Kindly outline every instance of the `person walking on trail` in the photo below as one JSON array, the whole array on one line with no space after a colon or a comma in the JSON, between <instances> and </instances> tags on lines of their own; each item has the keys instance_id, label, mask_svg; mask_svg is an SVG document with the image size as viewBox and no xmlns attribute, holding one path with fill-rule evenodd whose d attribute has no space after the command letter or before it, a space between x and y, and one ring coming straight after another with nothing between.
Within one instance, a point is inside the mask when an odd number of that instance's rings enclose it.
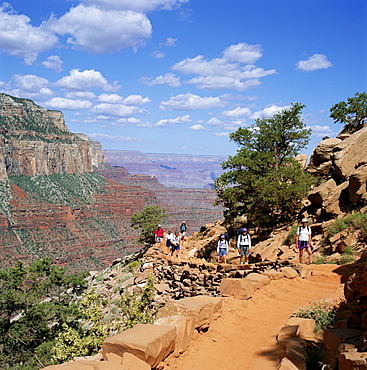
<instances>
[{"instance_id":1,"label":"person walking on trail","mask_svg":"<svg viewBox=\"0 0 367 370\"><path fill-rule=\"evenodd\" d=\"M248 261L249 251L251 247L251 238L249 234L247 228L243 228L237 239L237 248L240 255L240 263L242 264L246 263L247 265Z\"/></svg>"},{"instance_id":2,"label":"person walking on trail","mask_svg":"<svg viewBox=\"0 0 367 370\"><path fill-rule=\"evenodd\" d=\"M219 239L218 242L217 249L218 259L218 263L225 262L223 263L227 263L227 256L229 247L227 239L225 234L221 234Z\"/></svg>"},{"instance_id":3,"label":"person walking on trail","mask_svg":"<svg viewBox=\"0 0 367 370\"><path fill-rule=\"evenodd\" d=\"M171 255L171 241L174 236L174 234L169 230L167 234L165 236L166 241L165 244L166 248L165 249L165 254L170 255Z\"/></svg>"},{"instance_id":4,"label":"person walking on trail","mask_svg":"<svg viewBox=\"0 0 367 370\"><path fill-rule=\"evenodd\" d=\"M180 226L180 231L181 243L181 247L183 246L183 242L184 242L188 227L187 226L186 222L184 221L183 221Z\"/></svg>"},{"instance_id":5,"label":"person walking on trail","mask_svg":"<svg viewBox=\"0 0 367 370\"><path fill-rule=\"evenodd\" d=\"M308 254L309 260L309 264L312 264L312 242L311 238L312 234L311 229L308 225L308 219L302 219L301 224L302 225L297 227L296 238L296 244L298 248L299 252L299 262L302 263L303 261L303 255L304 249L306 249Z\"/></svg>"},{"instance_id":6,"label":"person walking on trail","mask_svg":"<svg viewBox=\"0 0 367 370\"><path fill-rule=\"evenodd\" d=\"M154 232L155 240L156 243L159 243L160 247L162 246L162 242L164 237L164 230L161 226L160 224L159 224Z\"/></svg>"},{"instance_id":7,"label":"person walking on trail","mask_svg":"<svg viewBox=\"0 0 367 370\"><path fill-rule=\"evenodd\" d=\"M171 247L171 252L172 256L176 256L179 260L180 258L180 233L178 232L176 232L173 236L171 240L170 239Z\"/></svg>"}]
</instances>

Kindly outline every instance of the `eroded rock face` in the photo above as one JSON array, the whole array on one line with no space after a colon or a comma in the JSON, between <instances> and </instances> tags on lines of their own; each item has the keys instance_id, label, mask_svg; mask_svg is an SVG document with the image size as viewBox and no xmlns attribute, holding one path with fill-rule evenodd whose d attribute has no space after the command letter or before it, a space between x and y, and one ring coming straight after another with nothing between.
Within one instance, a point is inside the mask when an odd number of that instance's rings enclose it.
<instances>
[{"instance_id":1,"label":"eroded rock face","mask_svg":"<svg viewBox=\"0 0 367 370\"><path fill-rule=\"evenodd\" d=\"M367 203L366 183L367 179L367 126L349 135L339 135L338 138L322 140L315 149L311 157L307 170L316 176L320 176L326 181L310 192L308 198L312 205L308 208L309 214L313 214L314 218L325 217L333 217L355 209L359 209L365 207Z\"/></svg>"},{"instance_id":2,"label":"eroded rock face","mask_svg":"<svg viewBox=\"0 0 367 370\"><path fill-rule=\"evenodd\" d=\"M49 111L37 105L30 100L17 98L4 94L0 94L0 180L10 175L44 175L70 173L92 172L98 160L103 160L99 151L95 149L97 145L90 145L92 140L72 134L66 127L63 114L58 111Z\"/></svg>"}]
</instances>

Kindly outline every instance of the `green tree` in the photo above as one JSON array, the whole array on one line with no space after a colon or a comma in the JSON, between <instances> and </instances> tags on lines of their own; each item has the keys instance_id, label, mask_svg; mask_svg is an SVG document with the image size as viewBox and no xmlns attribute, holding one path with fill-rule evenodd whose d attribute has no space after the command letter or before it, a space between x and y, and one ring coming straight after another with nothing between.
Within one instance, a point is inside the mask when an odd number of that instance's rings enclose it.
<instances>
[{"instance_id":1,"label":"green tree","mask_svg":"<svg viewBox=\"0 0 367 370\"><path fill-rule=\"evenodd\" d=\"M342 101L332 106L330 110L330 116L334 121L334 123L340 123L344 124L344 132L354 132L360 129L365 125L367 116L367 95L366 91L361 93L356 93L354 97L348 98L346 102Z\"/></svg>"},{"instance_id":2,"label":"green tree","mask_svg":"<svg viewBox=\"0 0 367 370\"><path fill-rule=\"evenodd\" d=\"M140 235L136 243L146 243L150 244L154 243L154 231L157 227L158 224L162 223L162 220L168 216L165 209L158 206L146 206L141 213L135 213L131 218L131 226L135 229L141 229Z\"/></svg>"},{"instance_id":3,"label":"green tree","mask_svg":"<svg viewBox=\"0 0 367 370\"><path fill-rule=\"evenodd\" d=\"M65 269L51 265L51 259L44 258L33 262L28 267L19 261L14 267L0 271L0 368L27 368L27 366L39 367L48 363L51 357L37 357L37 347L44 346L47 342L51 342L63 323L67 323L72 326L77 324L78 315L76 305L70 304L73 296L85 286L84 274L78 277L66 276ZM47 351L41 351L44 355L46 355Z\"/></svg>"},{"instance_id":4,"label":"green tree","mask_svg":"<svg viewBox=\"0 0 367 370\"><path fill-rule=\"evenodd\" d=\"M293 103L289 109L284 110L270 118L257 119L253 125L248 128L240 128L230 135L230 139L238 144L240 148L235 156L231 156L221 164L225 172L215 182L218 199L217 203L224 205L228 209L227 213L229 217L246 214L252 224L266 229L270 229L279 222L291 219L298 210L299 201L304 197L309 189L312 179L293 158L307 145L311 131L301 120L300 115L304 106L298 103Z\"/></svg>"}]
</instances>

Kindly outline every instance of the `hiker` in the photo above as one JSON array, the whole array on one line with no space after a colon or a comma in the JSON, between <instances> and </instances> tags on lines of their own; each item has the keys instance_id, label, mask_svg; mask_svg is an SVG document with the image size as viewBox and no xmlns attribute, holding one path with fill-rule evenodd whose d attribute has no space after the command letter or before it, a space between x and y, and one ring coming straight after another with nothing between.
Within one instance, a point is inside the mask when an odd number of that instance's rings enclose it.
<instances>
[{"instance_id":1,"label":"hiker","mask_svg":"<svg viewBox=\"0 0 367 370\"><path fill-rule=\"evenodd\" d=\"M237 239L237 248L240 255L240 262L241 264L248 263L249 250L251 247L251 239L249 234L247 228L243 228Z\"/></svg>"},{"instance_id":2,"label":"hiker","mask_svg":"<svg viewBox=\"0 0 367 370\"><path fill-rule=\"evenodd\" d=\"M155 240L156 243L159 243L160 247L162 246L162 242L164 237L164 230L161 226L160 224L159 224L154 232Z\"/></svg>"},{"instance_id":3,"label":"hiker","mask_svg":"<svg viewBox=\"0 0 367 370\"><path fill-rule=\"evenodd\" d=\"M183 242L184 242L186 234L188 228L186 223L187 222L183 221L180 226L180 232L181 246L183 246Z\"/></svg>"},{"instance_id":4,"label":"hiker","mask_svg":"<svg viewBox=\"0 0 367 370\"><path fill-rule=\"evenodd\" d=\"M183 221L180 226L180 234L181 236L185 236L188 228L185 221Z\"/></svg>"},{"instance_id":5,"label":"hiker","mask_svg":"<svg viewBox=\"0 0 367 370\"><path fill-rule=\"evenodd\" d=\"M309 264L312 264L312 243L311 236L312 234L311 229L308 225L308 219L304 218L301 222L301 226L298 226L296 234L296 244L299 250L299 262L302 263L303 261L303 253L304 249L306 249L309 257Z\"/></svg>"},{"instance_id":6,"label":"hiker","mask_svg":"<svg viewBox=\"0 0 367 370\"><path fill-rule=\"evenodd\" d=\"M172 256L175 256L175 254L177 258L180 259L180 234L179 232L175 232L175 233L170 241L171 246L171 250Z\"/></svg>"},{"instance_id":7,"label":"hiker","mask_svg":"<svg viewBox=\"0 0 367 370\"><path fill-rule=\"evenodd\" d=\"M171 255L171 241L174 236L174 234L169 230L167 234L165 236L166 241L165 246L166 246L165 250L165 254L170 255Z\"/></svg>"},{"instance_id":8,"label":"hiker","mask_svg":"<svg viewBox=\"0 0 367 370\"><path fill-rule=\"evenodd\" d=\"M227 263L227 257L229 245L225 234L221 234L217 245L218 263L221 263L222 261L225 263Z\"/></svg>"}]
</instances>

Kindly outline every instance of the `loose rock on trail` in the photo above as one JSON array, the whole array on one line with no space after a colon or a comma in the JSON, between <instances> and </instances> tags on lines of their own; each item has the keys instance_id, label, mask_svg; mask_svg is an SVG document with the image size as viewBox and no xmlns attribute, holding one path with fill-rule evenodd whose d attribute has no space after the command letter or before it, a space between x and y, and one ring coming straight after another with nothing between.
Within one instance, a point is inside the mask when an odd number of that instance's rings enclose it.
<instances>
[{"instance_id":1,"label":"loose rock on trail","mask_svg":"<svg viewBox=\"0 0 367 370\"><path fill-rule=\"evenodd\" d=\"M276 337L279 331L284 325L290 316L300 308L307 307L310 303L325 299L343 299L343 285L340 281L342 277L335 272L337 265L324 264L326 265L317 265L303 266L304 269L309 270L305 278L272 280L270 284L256 291L250 300L240 300L232 298L225 299L222 311L212 323L207 332L199 334L197 339L192 342L188 350L178 358L168 357L162 365L164 370L189 370L193 369L208 370L271 370L277 368L281 349L277 344Z\"/></svg>"}]
</instances>

